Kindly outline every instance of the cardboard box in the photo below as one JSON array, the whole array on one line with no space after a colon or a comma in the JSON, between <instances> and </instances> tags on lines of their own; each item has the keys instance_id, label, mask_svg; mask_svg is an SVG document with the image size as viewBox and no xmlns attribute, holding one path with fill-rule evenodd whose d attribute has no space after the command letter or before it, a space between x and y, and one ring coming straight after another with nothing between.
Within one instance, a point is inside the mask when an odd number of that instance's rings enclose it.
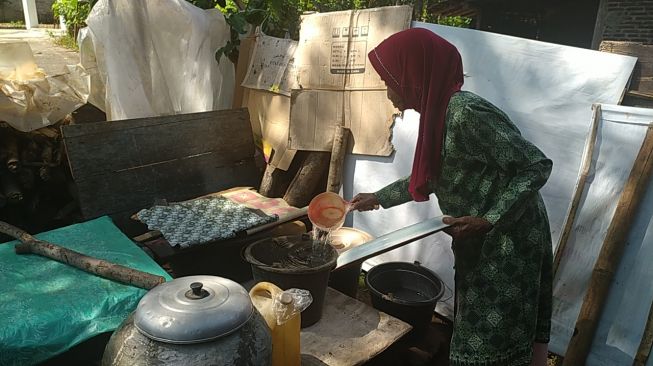
<instances>
[{"instance_id":1,"label":"cardboard box","mask_svg":"<svg viewBox=\"0 0 653 366\"><path fill-rule=\"evenodd\" d=\"M393 6L379 8L314 14L302 16L299 45L295 54L295 65L297 67L300 89L355 90L385 89L385 85L369 62L367 54L382 41L393 34L409 28L413 9L409 6Z\"/></svg>"},{"instance_id":2,"label":"cardboard box","mask_svg":"<svg viewBox=\"0 0 653 366\"><path fill-rule=\"evenodd\" d=\"M289 148L296 150L323 151L331 151L335 126L342 125L350 129L352 134L353 149L351 153L382 156L388 156L395 150L390 140L393 121L393 115L396 111L387 98L386 91L337 91L315 90L294 90L291 98L289 142Z\"/></svg>"},{"instance_id":3,"label":"cardboard box","mask_svg":"<svg viewBox=\"0 0 653 366\"><path fill-rule=\"evenodd\" d=\"M256 37L247 38L249 54L247 60L247 68L242 70L242 86L243 92L242 105L248 108L254 136L256 143L263 151L267 162L276 168L284 170L288 169L297 151L288 148L288 133L290 113L290 91L296 78L292 72L292 62L297 42L289 39L283 39L267 36L259 32ZM239 61L239 69L243 65Z\"/></svg>"},{"instance_id":4,"label":"cardboard box","mask_svg":"<svg viewBox=\"0 0 653 366\"><path fill-rule=\"evenodd\" d=\"M288 136L290 112L290 104L291 98L285 95L252 89L246 89L248 95L246 105L249 111L252 125L257 125L255 133L255 139L260 139L268 163L276 168L284 170L288 169L295 155L296 151L288 148Z\"/></svg>"},{"instance_id":5,"label":"cardboard box","mask_svg":"<svg viewBox=\"0 0 653 366\"><path fill-rule=\"evenodd\" d=\"M391 141L392 114L396 112L386 95L386 86L369 62L366 54L390 35L409 28L412 11L411 6L395 6L380 8L307 15L303 16L299 44L295 53L295 64L300 90L293 90L291 104L289 142L289 148L298 150L331 151L335 125L342 125L351 129L353 140L353 154L388 156L394 151Z\"/></svg>"}]
</instances>

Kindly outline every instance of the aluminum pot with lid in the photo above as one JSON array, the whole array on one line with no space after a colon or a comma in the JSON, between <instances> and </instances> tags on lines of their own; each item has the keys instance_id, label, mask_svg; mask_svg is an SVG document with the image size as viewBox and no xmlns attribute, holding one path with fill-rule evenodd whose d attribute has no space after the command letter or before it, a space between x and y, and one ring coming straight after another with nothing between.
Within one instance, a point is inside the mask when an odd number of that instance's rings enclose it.
<instances>
[{"instance_id":1,"label":"aluminum pot with lid","mask_svg":"<svg viewBox=\"0 0 653 366\"><path fill-rule=\"evenodd\" d=\"M114 365L118 366L137 365L227 365L232 366L250 365L254 366L271 364L272 341L270 331L265 321L252 304L248 292L236 282L223 278L212 276L187 276L160 285L149 291L140 301L135 311L113 334L105 350L102 361L103 366Z\"/></svg>"}]
</instances>

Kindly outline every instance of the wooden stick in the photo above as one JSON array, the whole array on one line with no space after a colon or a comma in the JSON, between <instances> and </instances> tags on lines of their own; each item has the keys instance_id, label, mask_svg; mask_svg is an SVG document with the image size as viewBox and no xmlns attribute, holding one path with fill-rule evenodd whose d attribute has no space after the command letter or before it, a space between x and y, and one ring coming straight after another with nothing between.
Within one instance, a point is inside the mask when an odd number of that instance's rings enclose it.
<instances>
[{"instance_id":1,"label":"wooden stick","mask_svg":"<svg viewBox=\"0 0 653 366\"><path fill-rule=\"evenodd\" d=\"M601 116L601 105L596 103L593 107L593 113L592 122L590 128L590 133L586 142L582 158L582 162L581 171L576 183L571 203L564 222L563 229L556 248L553 263L553 276L557 273L562 258L565 253L567 243L570 236L578 209L579 204L584 190L587 178L591 169L594 150L599 123Z\"/></svg>"},{"instance_id":2,"label":"wooden stick","mask_svg":"<svg viewBox=\"0 0 653 366\"><path fill-rule=\"evenodd\" d=\"M563 362L563 366L571 366L584 365L590 350L596 329L614 276L619 266L631 225L637 211L638 206L646 192L653 168L653 125L648 128L647 133L620 198L592 273L588 290L584 298L580 313L576 322L574 333L572 337Z\"/></svg>"},{"instance_id":3,"label":"wooden stick","mask_svg":"<svg viewBox=\"0 0 653 366\"><path fill-rule=\"evenodd\" d=\"M26 232L5 222L0 221L0 232L10 236L19 240L21 243L16 245L15 250L17 254L27 254L31 253L40 255L77 268L89 273L109 279L149 290L165 281L164 277L155 275L137 270L96 258L44 241L35 238Z\"/></svg>"},{"instance_id":4,"label":"wooden stick","mask_svg":"<svg viewBox=\"0 0 653 366\"><path fill-rule=\"evenodd\" d=\"M652 303L649 313L646 325L644 331L636 356L634 360L633 366L645 366L648 360L653 344L653 305Z\"/></svg>"},{"instance_id":5,"label":"wooden stick","mask_svg":"<svg viewBox=\"0 0 653 366\"><path fill-rule=\"evenodd\" d=\"M327 192L339 193L342 183L342 174L343 166L349 140L349 129L342 126L336 126L333 143L328 175L327 186Z\"/></svg>"},{"instance_id":6,"label":"wooden stick","mask_svg":"<svg viewBox=\"0 0 653 366\"><path fill-rule=\"evenodd\" d=\"M304 207L288 214L281 216L277 221L255 227L245 230L245 234L249 236L278 226L288 222L296 220L302 217L307 216L308 208Z\"/></svg>"}]
</instances>

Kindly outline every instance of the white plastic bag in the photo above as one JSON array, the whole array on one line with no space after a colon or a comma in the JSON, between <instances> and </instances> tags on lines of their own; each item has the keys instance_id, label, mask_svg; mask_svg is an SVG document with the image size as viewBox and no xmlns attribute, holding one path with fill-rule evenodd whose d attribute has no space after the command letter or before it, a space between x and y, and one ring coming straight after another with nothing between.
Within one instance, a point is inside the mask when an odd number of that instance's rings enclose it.
<instances>
[{"instance_id":1,"label":"white plastic bag","mask_svg":"<svg viewBox=\"0 0 653 366\"><path fill-rule=\"evenodd\" d=\"M89 90L89 76L80 66L67 66L67 71L58 75L47 75L36 65L31 48L27 42L0 43L0 121L4 121L17 130L24 132L29 132L56 123L67 115L86 103Z\"/></svg>"},{"instance_id":2,"label":"white plastic bag","mask_svg":"<svg viewBox=\"0 0 653 366\"><path fill-rule=\"evenodd\" d=\"M304 311L313 301L310 291L301 289L292 288L278 294L273 299L273 306L277 323L277 325L282 325L284 324L296 315Z\"/></svg>"},{"instance_id":3,"label":"white plastic bag","mask_svg":"<svg viewBox=\"0 0 653 366\"><path fill-rule=\"evenodd\" d=\"M138 1L128 0L100 0L94 6L87 20L88 31L80 37L82 64L92 76L90 102L107 113L107 120L113 120L197 112L224 109L231 107L234 85L234 65L224 57L219 64L215 58L215 52L227 43L230 35L230 29L221 13L217 9L203 10L183 0Z\"/></svg>"}]
</instances>

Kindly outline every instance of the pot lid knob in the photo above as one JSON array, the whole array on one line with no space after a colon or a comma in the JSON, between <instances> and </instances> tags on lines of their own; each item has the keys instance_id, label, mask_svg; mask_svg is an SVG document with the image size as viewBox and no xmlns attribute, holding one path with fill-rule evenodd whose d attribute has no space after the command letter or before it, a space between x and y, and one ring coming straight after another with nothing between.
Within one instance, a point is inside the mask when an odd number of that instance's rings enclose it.
<instances>
[{"instance_id":1,"label":"pot lid knob","mask_svg":"<svg viewBox=\"0 0 653 366\"><path fill-rule=\"evenodd\" d=\"M203 283L201 282L194 282L190 284L190 290L185 293L185 297L189 299L194 300L201 299L206 297L209 296L209 292L205 290L203 290Z\"/></svg>"}]
</instances>

